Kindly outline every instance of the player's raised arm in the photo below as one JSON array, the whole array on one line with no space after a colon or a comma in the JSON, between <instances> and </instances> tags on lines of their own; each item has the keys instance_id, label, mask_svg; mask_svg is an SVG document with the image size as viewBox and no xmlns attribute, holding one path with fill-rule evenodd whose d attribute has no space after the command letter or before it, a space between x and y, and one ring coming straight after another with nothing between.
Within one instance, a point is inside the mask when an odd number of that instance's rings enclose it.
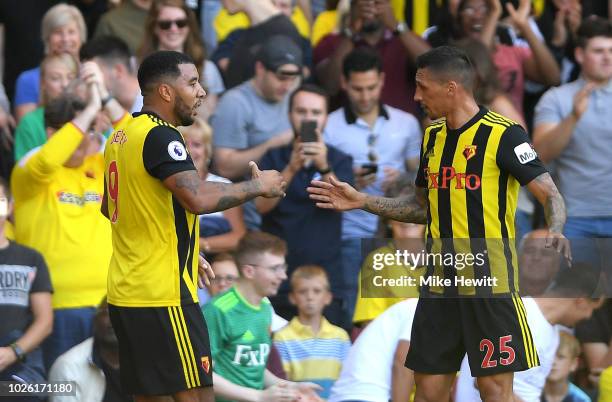
<instances>
[{"instance_id":1,"label":"player's raised arm","mask_svg":"<svg viewBox=\"0 0 612 402\"><path fill-rule=\"evenodd\" d=\"M270 197L279 197L284 195L284 189L286 185L278 171L272 170L260 171L255 163L250 163L253 176L252 180L234 184L219 183L202 180L195 170L183 171L170 176L163 181L164 186L170 190L179 201L183 207L193 213L202 214L225 210L237 206L258 196Z\"/></svg>"},{"instance_id":2,"label":"player's raised arm","mask_svg":"<svg viewBox=\"0 0 612 402\"><path fill-rule=\"evenodd\" d=\"M317 206L321 208L343 211L354 209L363 209L374 214L390 219L406 222L417 223L426 223L426 215L424 190L420 188L416 189L415 194L402 196L393 198L374 196L359 192L347 183L336 180L332 177L329 182L317 181L312 181L311 186L307 188L311 199L315 200Z\"/></svg>"}]
</instances>

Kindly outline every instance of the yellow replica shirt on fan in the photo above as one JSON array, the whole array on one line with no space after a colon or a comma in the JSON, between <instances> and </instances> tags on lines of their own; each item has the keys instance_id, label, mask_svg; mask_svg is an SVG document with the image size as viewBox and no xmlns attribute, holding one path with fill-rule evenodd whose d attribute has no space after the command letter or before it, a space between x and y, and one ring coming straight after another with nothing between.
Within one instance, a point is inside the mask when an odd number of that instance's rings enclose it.
<instances>
[{"instance_id":1,"label":"yellow replica shirt on fan","mask_svg":"<svg viewBox=\"0 0 612 402\"><path fill-rule=\"evenodd\" d=\"M105 151L105 164L106 194L112 230L113 248L108 280L108 300L110 304L126 307L163 307L197 303L198 256L199 248L199 225L197 216L184 209L172 193L163 184L163 180L179 172L195 169L182 137L177 129L151 112L135 114L132 120L109 138Z\"/></svg>"},{"instance_id":2,"label":"yellow replica shirt on fan","mask_svg":"<svg viewBox=\"0 0 612 402\"><path fill-rule=\"evenodd\" d=\"M100 211L103 188L103 155L99 153L88 156L79 168L68 168L63 166L82 141L84 134L71 123L67 123L44 144L23 157L12 173L11 185L15 203L15 241L40 251L48 265L54 289L52 301L54 308L74 308L98 305L106 292L106 278L112 249L110 226Z\"/></svg>"}]
</instances>

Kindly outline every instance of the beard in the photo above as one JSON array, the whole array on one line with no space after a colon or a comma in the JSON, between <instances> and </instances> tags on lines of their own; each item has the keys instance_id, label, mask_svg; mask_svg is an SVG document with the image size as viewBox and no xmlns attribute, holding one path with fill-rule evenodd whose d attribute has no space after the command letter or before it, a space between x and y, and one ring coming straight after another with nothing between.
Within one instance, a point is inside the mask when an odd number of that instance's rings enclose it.
<instances>
[{"instance_id":1,"label":"beard","mask_svg":"<svg viewBox=\"0 0 612 402\"><path fill-rule=\"evenodd\" d=\"M188 126L194 123L194 119L192 115L193 109L188 106L178 95L176 99L174 110L175 115L179 118L180 126Z\"/></svg>"},{"instance_id":2,"label":"beard","mask_svg":"<svg viewBox=\"0 0 612 402\"><path fill-rule=\"evenodd\" d=\"M361 33L367 34L376 32L382 28L382 24L379 20L375 19L373 20L365 21L363 27L362 25Z\"/></svg>"}]
</instances>

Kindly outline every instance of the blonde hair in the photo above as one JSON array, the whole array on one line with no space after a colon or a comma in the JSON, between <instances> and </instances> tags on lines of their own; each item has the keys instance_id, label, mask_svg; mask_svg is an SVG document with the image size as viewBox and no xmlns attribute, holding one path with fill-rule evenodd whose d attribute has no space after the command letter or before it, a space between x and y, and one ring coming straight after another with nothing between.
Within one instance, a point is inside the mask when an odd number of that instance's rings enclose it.
<instances>
[{"instance_id":1,"label":"blonde hair","mask_svg":"<svg viewBox=\"0 0 612 402\"><path fill-rule=\"evenodd\" d=\"M558 349L558 353L562 351L567 351L571 358L575 358L579 356L581 352L581 347L579 342L576 337L565 331L560 331L560 339Z\"/></svg>"},{"instance_id":2,"label":"blonde hair","mask_svg":"<svg viewBox=\"0 0 612 402\"><path fill-rule=\"evenodd\" d=\"M328 276L325 270L321 266L315 265L302 265L297 268L291 275L290 282L292 292L295 289L298 281L304 279L311 279L317 277L321 277L324 281L328 291L330 287Z\"/></svg>"},{"instance_id":3,"label":"blonde hair","mask_svg":"<svg viewBox=\"0 0 612 402\"><path fill-rule=\"evenodd\" d=\"M57 63L61 64L72 72L76 77L78 74L79 63L72 55L64 53L57 55L49 55L45 57L41 63L40 68L40 79L42 83L45 75L46 69L49 65L53 63ZM40 95L40 101L41 105L46 105L50 101L41 86Z\"/></svg>"},{"instance_id":4,"label":"blonde hair","mask_svg":"<svg viewBox=\"0 0 612 402\"><path fill-rule=\"evenodd\" d=\"M79 35L81 40L81 44L85 43L87 39L87 28L83 16L77 7L61 3L50 8L45 14L43 18L41 27L42 37L45 47L45 54L48 54L48 39L55 30L64 26L71 22L75 22L79 31Z\"/></svg>"},{"instance_id":5,"label":"blonde hair","mask_svg":"<svg viewBox=\"0 0 612 402\"><path fill-rule=\"evenodd\" d=\"M213 131L211 126L203 119L199 117L195 117L193 123L189 126L182 126L178 128L181 134L185 137L193 138L202 141L206 154L206 159L205 163L208 164L212 156L213 149L212 145L212 141ZM201 168L196 166L197 169Z\"/></svg>"}]
</instances>

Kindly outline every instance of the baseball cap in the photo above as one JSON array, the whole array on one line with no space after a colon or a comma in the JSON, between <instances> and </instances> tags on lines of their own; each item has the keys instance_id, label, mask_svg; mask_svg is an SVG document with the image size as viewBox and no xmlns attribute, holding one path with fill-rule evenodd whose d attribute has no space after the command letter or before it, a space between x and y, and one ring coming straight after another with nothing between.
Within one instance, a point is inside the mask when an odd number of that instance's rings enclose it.
<instances>
[{"instance_id":1,"label":"baseball cap","mask_svg":"<svg viewBox=\"0 0 612 402\"><path fill-rule=\"evenodd\" d=\"M257 60L261 62L268 70L276 72L282 65L291 64L298 66L301 71L303 64L303 58L301 49L297 46L293 40L286 36L282 35L276 35L269 38L266 42L260 49L257 56Z\"/></svg>"}]
</instances>

